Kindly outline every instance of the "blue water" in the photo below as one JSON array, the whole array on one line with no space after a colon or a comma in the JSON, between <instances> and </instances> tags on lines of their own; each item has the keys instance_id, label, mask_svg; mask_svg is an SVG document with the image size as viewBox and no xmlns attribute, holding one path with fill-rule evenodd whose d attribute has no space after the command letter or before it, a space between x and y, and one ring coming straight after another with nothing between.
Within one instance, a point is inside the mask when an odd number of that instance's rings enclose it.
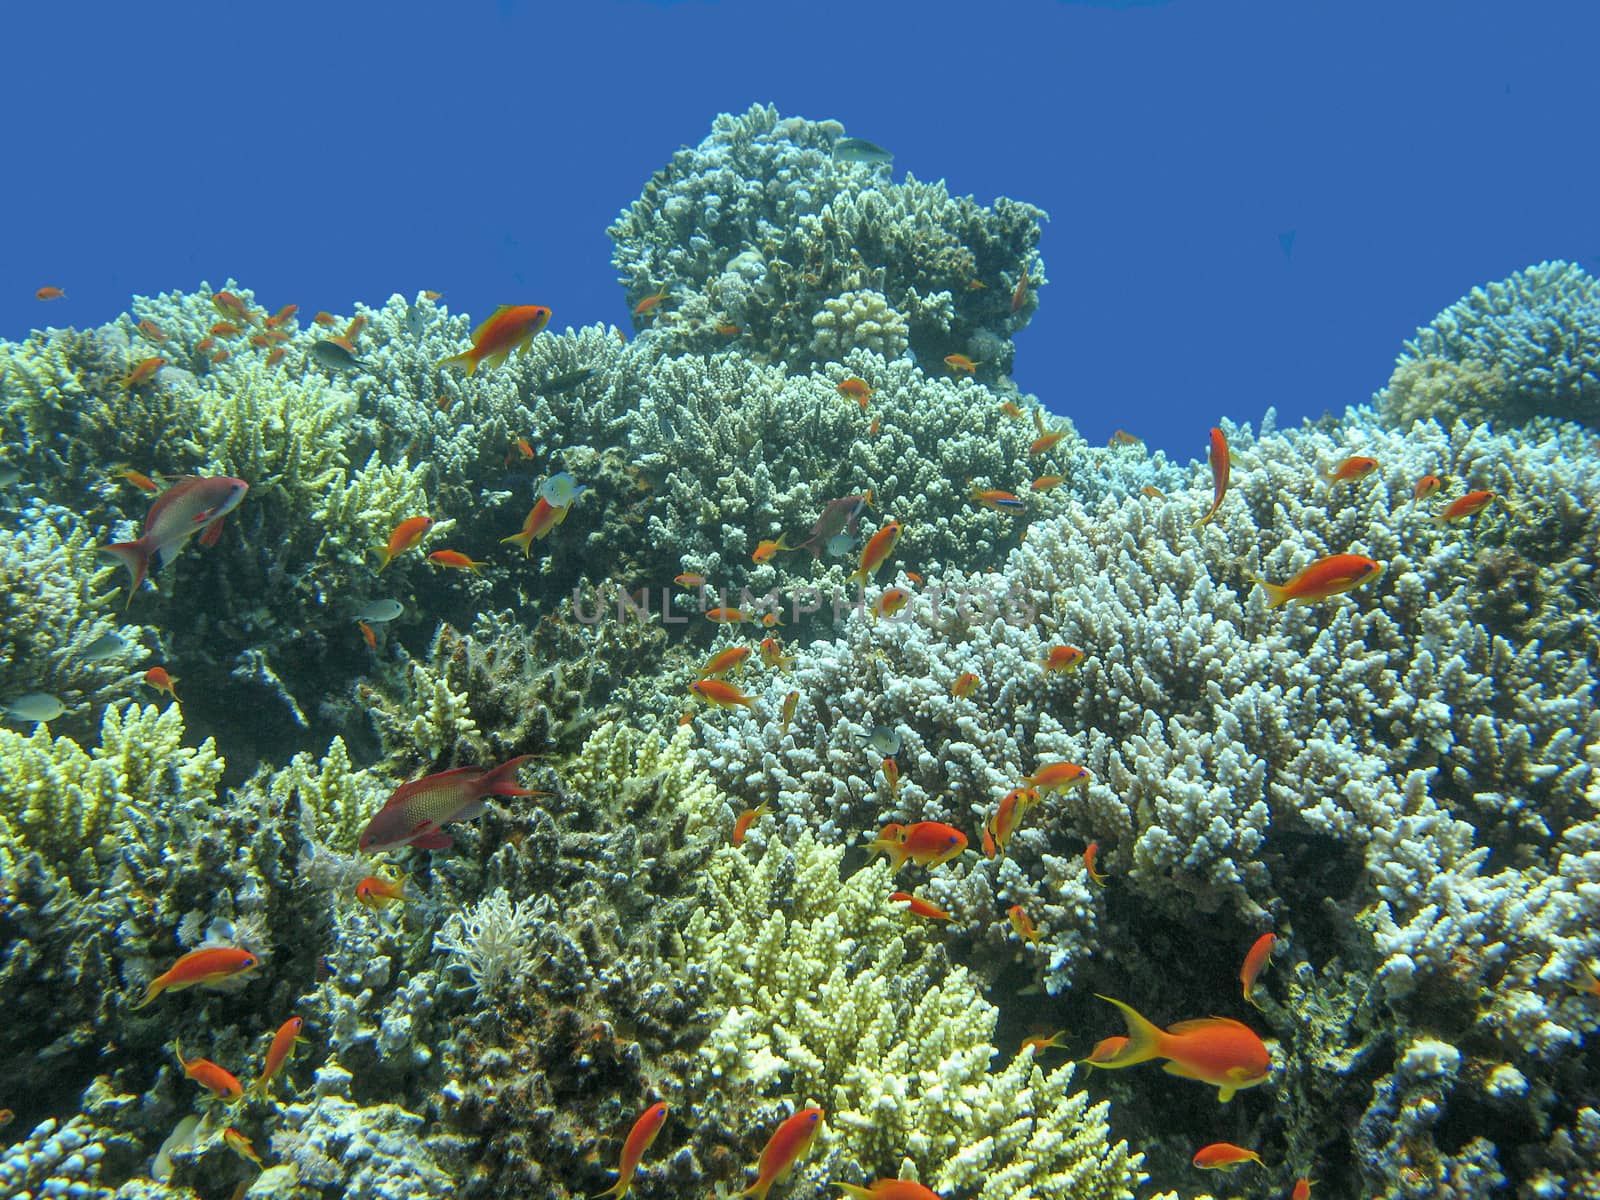
<instances>
[{"instance_id":1,"label":"blue water","mask_svg":"<svg viewBox=\"0 0 1600 1200\"><path fill-rule=\"evenodd\" d=\"M896 152L895 173L946 179L954 193L1028 200L1052 213L1041 248L1052 282L1018 345L1017 382L1099 441L1120 425L1185 458L1203 454L1206 428L1222 414L1249 421L1274 404L1286 421L1363 401L1384 384L1400 341L1471 287L1549 257L1600 267L1599 166L1582 129L1600 105L1600 7L1577 0L1518 6L1478 2L1291 6L1270 2L1103 4L807 3L503 3L498 4L11 6L0 89L14 174L2 202L7 287L0 289L0 335L15 338L43 323L95 326L126 308L129 297L236 277L273 309L293 301L306 314L433 288L454 310L482 314L498 303L543 303L555 309L554 328L627 319L604 228L679 145L699 140L715 114L769 101L786 114L832 119ZM64 286L70 299L45 308L32 296L41 285Z\"/></svg>"}]
</instances>

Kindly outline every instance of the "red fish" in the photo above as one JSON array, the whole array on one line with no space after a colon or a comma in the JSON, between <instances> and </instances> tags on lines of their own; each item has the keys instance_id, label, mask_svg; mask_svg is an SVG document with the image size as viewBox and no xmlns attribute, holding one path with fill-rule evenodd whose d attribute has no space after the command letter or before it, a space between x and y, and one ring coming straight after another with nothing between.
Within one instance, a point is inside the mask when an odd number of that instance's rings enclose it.
<instances>
[{"instance_id":1,"label":"red fish","mask_svg":"<svg viewBox=\"0 0 1600 1200\"><path fill-rule=\"evenodd\" d=\"M823 1109L816 1107L808 1107L797 1112L781 1123L769 1140L758 1160L756 1181L737 1195L752 1196L757 1200L765 1200L771 1188L789 1177L795 1163L809 1151L823 1123Z\"/></svg>"},{"instance_id":2,"label":"red fish","mask_svg":"<svg viewBox=\"0 0 1600 1200\"><path fill-rule=\"evenodd\" d=\"M947 824L936 822L919 822L908 825L890 824L885 826L868 846L869 853L881 851L890 859L891 873L897 873L908 858L922 866L934 867L955 858L967 848L967 838L961 831Z\"/></svg>"},{"instance_id":3,"label":"red fish","mask_svg":"<svg viewBox=\"0 0 1600 1200\"><path fill-rule=\"evenodd\" d=\"M978 504L995 511L1020 512L1025 508L1023 500L1014 493L997 489L982 489L975 486L969 490L969 497Z\"/></svg>"},{"instance_id":4,"label":"red fish","mask_svg":"<svg viewBox=\"0 0 1600 1200\"><path fill-rule=\"evenodd\" d=\"M1253 580L1267 591L1269 599L1268 607L1274 609L1292 602L1310 604L1350 591L1377 578L1384 570L1383 565L1363 556L1354 554L1337 554L1318 559L1283 584L1272 584L1260 579Z\"/></svg>"},{"instance_id":5,"label":"red fish","mask_svg":"<svg viewBox=\"0 0 1600 1200\"><path fill-rule=\"evenodd\" d=\"M760 643L760 655L763 666L781 671L786 671L789 665L795 660L795 656L783 655L781 643L774 637L769 636Z\"/></svg>"},{"instance_id":6,"label":"red fish","mask_svg":"<svg viewBox=\"0 0 1600 1200\"><path fill-rule=\"evenodd\" d=\"M403 521L396 526L385 545L377 548L382 560L378 570L383 571L393 559L415 547L434 524L434 519L429 516L416 516Z\"/></svg>"},{"instance_id":7,"label":"red fish","mask_svg":"<svg viewBox=\"0 0 1600 1200\"><path fill-rule=\"evenodd\" d=\"M264 1057L261 1073L254 1086L254 1090L263 1094L269 1090L272 1083L292 1055L296 1044L305 1044L306 1039L300 1036L304 1023L302 1018L295 1015L284 1022L274 1034Z\"/></svg>"},{"instance_id":8,"label":"red fish","mask_svg":"<svg viewBox=\"0 0 1600 1200\"><path fill-rule=\"evenodd\" d=\"M1080 1061L1093 1066L1101 1066L1113 1062L1125 1049L1129 1040L1126 1036L1116 1035L1099 1040L1091 1051L1090 1056Z\"/></svg>"},{"instance_id":9,"label":"red fish","mask_svg":"<svg viewBox=\"0 0 1600 1200\"><path fill-rule=\"evenodd\" d=\"M538 305L502 305L474 330L471 349L445 359L439 365L464 370L469 376L474 374L480 364L487 361L491 367L499 367L513 351L527 348L536 334L546 326L551 316L551 309Z\"/></svg>"},{"instance_id":10,"label":"red fish","mask_svg":"<svg viewBox=\"0 0 1600 1200\"><path fill-rule=\"evenodd\" d=\"M1314 1182L1308 1176L1301 1176L1296 1179L1291 1191L1290 1200L1310 1200L1310 1190Z\"/></svg>"},{"instance_id":11,"label":"red fish","mask_svg":"<svg viewBox=\"0 0 1600 1200\"><path fill-rule=\"evenodd\" d=\"M702 574L691 572L684 572L674 577L674 583L686 589L704 588L707 578Z\"/></svg>"},{"instance_id":12,"label":"red fish","mask_svg":"<svg viewBox=\"0 0 1600 1200\"><path fill-rule=\"evenodd\" d=\"M1019 279L1013 291L1010 301L1010 311L1014 314L1020 311L1024 306L1028 298L1030 282L1027 267L1024 265Z\"/></svg>"},{"instance_id":13,"label":"red fish","mask_svg":"<svg viewBox=\"0 0 1600 1200\"><path fill-rule=\"evenodd\" d=\"M227 291L220 291L213 294L212 300L214 307L224 315L248 322L252 319L248 304L235 294Z\"/></svg>"},{"instance_id":14,"label":"red fish","mask_svg":"<svg viewBox=\"0 0 1600 1200\"><path fill-rule=\"evenodd\" d=\"M1258 1008L1252 996L1256 980L1264 966L1268 963L1276 940L1272 931L1261 935L1252 945L1246 955L1240 973L1244 999Z\"/></svg>"},{"instance_id":15,"label":"red fish","mask_svg":"<svg viewBox=\"0 0 1600 1200\"><path fill-rule=\"evenodd\" d=\"M1045 453L1054 448L1065 436L1064 430L1040 435L1030 446L1027 452L1031 455L1037 455Z\"/></svg>"},{"instance_id":16,"label":"red fish","mask_svg":"<svg viewBox=\"0 0 1600 1200\"><path fill-rule=\"evenodd\" d=\"M439 566L451 569L462 569L481 574L481 568L488 564L482 561L473 560L464 553L449 549L443 549L427 554L428 560Z\"/></svg>"},{"instance_id":17,"label":"red fish","mask_svg":"<svg viewBox=\"0 0 1600 1200\"><path fill-rule=\"evenodd\" d=\"M1066 1042L1067 1034L1063 1031L1058 1031L1048 1035L1037 1035L1024 1038L1019 1047L1019 1053L1027 1052L1039 1056L1051 1049L1066 1049Z\"/></svg>"},{"instance_id":18,"label":"red fish","mask_svg":"<svg viewBox=\"0 0 1600 1200\"><path fill-rule=\"evenodd\" d=\"M331 327L337 324L337 318L332 314L325 311L319 311L313 318L313 322L320 326L327 327Z\"/></svg>"},{"instance_id":19,"label":"red fish","mask_svg":"<svg viewBox=\"0 0 1600 1200\"><path fill-rule=\"evenodd\" d=\"M962 672L951 686L951 695L956 698L965 698L971 695L980 683L979 677L974 672Z\"/></svg>"},{"instance_id":20,"label":"red fish","mask_svg":"<svg viewBox=\"0 0 1600 1200\"><path fill-rule=\"evenodd\" d=\"M717 707L742 706L748 708L754 708L755 699L743 693L737 686L715 678L705 678L689 684L689 690L707 702Z\"/></svg>"},{"instance_id":21,"label":"red fish","mask_svg":"<svg viewBox=\"0 0 1600 1200\"><path fill-rule=\"evenodd\" d=\"M215 1063L205 1058L184 1059L178 1044L174 1042L173 1049L179 1060L185 1076L194 1080L211 1091L214 1096L231 1102L243 1098L243 1088L237 1077Z\"/></svg>"},{"instance_id":22,"label":"red fish","mask_svg":"<svg viewBox=\"0 0 1600 1200\"><path fill-rule=\"evenodd\" d=\"M730 607L717 607L707 611L704 615L711 622L721 624L739 624L751 619L748 614L736 608Z\"/></svg>"},{"instance_id":23,"label":"red fish","mask_svg":"<svg viewBox=\"0 0 1600 1200\"><path fill-rule=\"evenodd\" d=\"M298 304L287 304L272 316L267 318L265 322L266 326L274 328L282 325L292 318L298 310Z\"/></svg>"},{"instance_id":24,"label":"red fish","mask_svg":"<svg viewBox=\"0 0 1600 1200\"><path fill-rule=\"evenodd\" d=\"M854 537L860 512L871 505L872 493L870 489L863 494L847 496L828 502L807 538L792 548L796 550L809 549L814 558L819 558L828 542L842 531Z\"/></svg>"},{"instance_id":25,"label":"red fish","mask_svg":"<svg viewBox=\"0 0 1600 1200\"><path fill-rule=\"evenodd\" d=\"M1259 1036L1239 1022L1217 1016L1180 1022L1163 1031L1124 1003L1104 995L1099 996L1120 1009L1127 1027L1128 1043L1114 1058L1096 1064L1108 1068L1125 1068L1160 1057L1168 1060L1166 1072L1217 1087L1219 1101L1226 1104L1238 1090L1262 1084L1270 1075L1270 1056Z\"/></svg>"},{"instance_id":26,"label":"red fish","mask_svg":"<svg viewBox=\"0 0 1600 1200\"><path fill-rule=\"evenodd\" d=\"M1218 1142L1203 1147L1194 1154L1193 1166L1203 1169L1232 1169L1248 1161L1265 1166L1257 1152L1226 1142Z\"/></svg>"},{"instance_id":27,"label":"red fish","mask_svg":"<svg viewBox=\"0 0 1600 1200\"><path fill-rule=\"evenodd\" d=\"M1230 452L1226 438L1221 428L1213 427L1210 431L1209 461L1212 470L1214 486L1214 497L1213 504L1203 517L1194 524L1196 528L1209 523L1217 513L1228 489L1231 465Z\"/></svg>"},{"instance_id":28,"label":"red fish","mask_svg":"<svg viewBox=\"0 0 1600 1200\"><path fill-rule=\"evenodd\" d=\"M155 666L145 671L142 678L146 684L159 692L164 692L176 700L175 686L177 681L164 667Z\"/></svg>"},{"instance_id":29,"label":"red fish","mask_svg":"<svg viewBox=\"0 0 1600 1200\"><path fill-rule=\"evenodd\" d=\"M149 569L175 557L189 537L202 532L202 545L213 545L220 536L224 517L241 501L250 486L242 480L227 476L209 477L188 476L179 480L153 502L138 538L131 542L111 544L100 548L99 552L114 557L128 570L132 582L128 604L141 585Z\"/></svg>"},{"instance_id":30,"label":"red fish","mask_svg":"<svg viewBox=\"0 0 1600 1200\"><path fill-rule=\"evenodd\" d=\"M1030 484L1030 490L1038 492L1048 492L1058 486L1066 480L1064 476L1052 474L1047 474L1034 479Z\"/></svg>"},{"instance_id":31,"label":"red fish","mask_svg":"<svg viewBox=\"0 0 1600 1200\"><path fill-rule=\"evenodd\" d=\"M113 476L122 479L136 488L149 494L154 494L158 492L159 488L155 481L148 476L130 467L126 467L113 472Z\"/></svg>"},{"instance_id":32,"label":"red fish","mask_svg":"<svg viewBox=\"0 0 1600 1200\"><path fill-rule=\"evenodd\" d=\"M1468 519L1477 515L1497 499L1496 494L1490 491L1481 490L1469 492L1453 501L1433 519L1440 523L1451 523Z\"/></svg>"},{"instance_id":33,"label":"red fish","mask_svg":"<svg viewBox=\"0 0 1600 1200\"><path fill-rule=\"evenodd\" d=\"M228 1127L223 1130L222 1140L235 1154L258 1167L264 1168L265 1164L248 1137L233 1127Z\"/></svg>"},{"instance_id":34,"label":"red fish","mask_svg":"<svg viewBox=\"0 0 1600 1200\"><path fill-rule=\"evenodd\" d=\"M40 301L50 301L67 298L64 289L54 286L45 286L36 290L36 299Z\"/></svg>"},{"instance_id":35,"label":"red fish","mask_svg":"<svg viewBox=\"0 0 1600 1200\"><path fill-rule=\"evenodd\" d=\"M892 521L873 534L863 549L857 570L848 577L850 582L865 583L880 569L894 549L902 533L902 525L897 521Z\"/></svg>"},{"instance_id":36,"label":"red fish","mask_svg":"<svg viewBox=\"0 0 1600 1200\"><path fill-rule=\"evenodd\" d=\"M736 819L731 838L731 844L736 847L741 846L751 826L762 816L771 813L770 803L764 801L756 807L742 811Z\"/></svg>"},{"instance_id":37,"label":"red fish","mask_svg":"<svg viewBox=\"0 0 1600 1200\"><path fill-rule=\"evenodd\" d=\"M777 539L768 539L760 541L757 547L752 553L752 561L758 564L767 562L779 552L795 549L786 544L781 537Z\"/></svg>"},{"instance_id":38,"label":"red fish","mask_svg":"<svg viewBox=\"0 0 1600 1200\"><path fill-rule=\"evenodd\" d=\"M269 367L277 365L283 361L287 354L287 349L279 345L269 352L265 359L265 364Z\"/></svg>"},{"instance_id":39,"label":"red fish","mask_svg":"<svg viewBox=\"0 0 1600 1200\"><path fill-rule=\"evenodd\" d=\"M151 320L145 319L138 322L138 328L141 334L151 341L162 343L168 340L168 336L163 332Z\"/></svg>"},{"instance_id":40,"label":"red fish","mask_svg":"<svg viewBox=\"0 0 1600 1200\"><path fill-rule=\"evenodd\" d=\"M197 986L212 986L243 975L257 968L260 962L254 954L241 948L228 946L211 946L198 949L181 956L170 969L150 982L143 998L130 1011L141 1009L152 1002L165 991L178 991Z\"/></svg>"},{"instance_id":41,"label":"red fish","mask_svg":"<svg viewBox=\"0 0 1600 1200\"><path fill-rule=\"evenodd\" d=\"M120 382L125 389L132 389L152 380L159 371L168 364L166 359L154 356L140 360Z\"/></svg>"},{"instance_id":42,"label":"red fish","mask_svg":"<svg viewBox=\"0 0 1600 1200\"><path fill-rule=\"evenodd\" d=\"M360 633L369 650L377 650L377 639L375 630L369 623L363 620L357 620L357 625Z\"/></svg>"},{"instance_id":43,"label":"red fish","mask_svg":"<svg viewBox=\"0 0 1600 1200\"><path fill-rule=\"evenodd\" d=\"M211 326L209 331L213 336L226 337L235 336L241 332L240 327L230 322L217 322Z\"/></svg>"},{"instance_id":44,"label":"red fish","mask_svg":"<svg viewBox=\"0 0 1600 1200\"><path fill-rule=\"evenodd\" d=\"M1099 886L1105 886L1108 877L1097 870L1097 861L1099 848L1097 842L1090 842L1084 852L1083 859L1087 873L1092 882Z\"/></svg>"},{"instance_id":45,"label":"red fish","mask_svg":"<svg viewBox=\"0 0 1600 1200\"><path fill-rule=\"evenodd\" d=\"M874 612L880 617L892 617L904 608L911 598L910 593L904 589L896 587L885 590L874 603Z\"/></svg>"},{"instance_id":46,"label":"red fish","mask_svg":"<svg viewBox=\"0 0 1600 1200\"><path fill-rule=\"evenodd\" d=\"M628 1194L642 1159L658 1135L668 1115L668 1104L658 1101L636 1119L624 1141L618 1171L618 1179L612 1187L596 1195L592 1200L622 1200Z\"/></svg>"},{"instance_id":47,"label":"red fish","mask_svg":"<svg viewBox=\"0 0 1600 1200\"><path fill-rule=\"evenodd\" d=\"M485 797L527 797L546 794L521 787L516 781L516 771L534 756L522 754L492 768L465 766L425 776L399 786L366 826L357 842L362 853L378 853L408 845L424 849L440 849L450 846L454 839L441 831L446 824L475 819L486 810Z\"/></svg>"},{"instance_id":48,"label":"red fish","mask_svg":"<svg viewBox=\"0 0 1600 1200\"><path fill-rule=\"evenodd\" d=\"M903 891L895 891L888 898L891 903L907 903L909 913L925 919L946 921L950 919L950 913L925 900Z\"/></svg>"},{"instance_id":49,"label":"red fish","mask_svg":"<svg viewBox=\"0 0 1600 1200\"><path fill-rule=\"evenodd\" d=\"M542 539L556 526L564 521L572 506L556 507L551 504L541 495L528 514L520 532L500 540L502 544L511 543L522 547L526 556L530 556L533 541Z\"/></svg>"},{"instance_id":50,"label":"red fish","mask_svg":"<svg viewBox=\"0 0 1600 1200\"><path fill-rule=\"evenodd\" d=\"M631 310L631 315L636 321L651 313L656 307L669 298L670 293L664 285L655 293L645 297Z\"/></svg>"},{"instance_id":51,"label":"red fish","mask_svg":"<svg viewBox=\"0 0 1600 1200\"><path fill-rule=\"evenodd\" d=\"M406 885L409 877L403 875L396 879L387 878L382 876L369 876L362 879L357 885L354 892L355 898L362 906L375 910L382 910L394 903L406 901Z\"/></svg>"},{"instance_id":52,"label":"red fish","mask_svg":"<svg viewBox=\"0 0 1600 1200\"><path fill-rule=\"evenodd\" d=\"M976 366L980 364L980 360L974 360L966 355L957 353L946 356L943 361L954 372L971 375L975 373Z\"/></svg>"}]
</instances>

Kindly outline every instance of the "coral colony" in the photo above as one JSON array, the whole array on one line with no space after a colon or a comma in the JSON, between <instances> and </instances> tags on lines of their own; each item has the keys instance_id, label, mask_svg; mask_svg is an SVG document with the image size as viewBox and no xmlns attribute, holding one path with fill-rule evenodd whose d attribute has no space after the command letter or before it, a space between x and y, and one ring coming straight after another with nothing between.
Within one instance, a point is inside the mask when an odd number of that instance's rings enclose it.
<instances>
[{"instance_id":1,"label":"coral colony","mask_svg":"<svg viewBox=\"0 0 1600 1200\"><path fill-rule=\"evenodd\" d=\"M1544 263L1473 292L1416 334L1373 404L1287 431L1195 414L1195 463L1173 463L1125 433L1097 448L1009 380L1014 337L1044 298L1039 210L894 176L888 149L758 106L675 155L612 225L622 324L561 331L535 295L471 322L428 291L349 314L303 313L234 283L136 300L114 324L0 344L0 900L0 1193L31 1198L771 1196L978 1199L1583 1196L1600 1190L1600 1080L1583 1041L1600 1026L1600 720L1596 714L1600 284L1572 264Z\"/></svg>"}]
</instances>

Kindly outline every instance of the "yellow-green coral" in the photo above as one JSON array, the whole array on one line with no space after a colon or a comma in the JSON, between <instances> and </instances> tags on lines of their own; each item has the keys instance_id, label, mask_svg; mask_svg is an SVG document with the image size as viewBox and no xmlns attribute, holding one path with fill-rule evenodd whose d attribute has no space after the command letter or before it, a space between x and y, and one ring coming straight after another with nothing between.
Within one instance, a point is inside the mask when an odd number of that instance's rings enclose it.
<instances>
[{"instance_id":1,"label":"yellow-green coral","mask_svg":"<svg viewBox=\"0 0 1600 1200\"><path fill-rule=\"evenodd\" d=\"M406 767L435 762L447 751L461 745L472 759L480 756L483 742L466 694L454 690L441 672L413 659L406 666L406 698L400 703L389 702L370 688L362 688L362 696L372 704L370 711L387 756Z\"/></svg>"},{"instance_id":2,"label":"yellow-green coral","mask_svg":"<svg viewBox=\"0 0 1600 1200\"><path fill-rule=\"evenodd\" d=\"M777 1086L825 1107L833 1149L865 1171L890 1170L905 1157L939 1190L978 1188L985 1199L1127 1197L1142 1179L1141 1156L1109 1140L1105 1104L1091 1105L1084 1093L1071 1090L1072 1066L1043 1073L1028 1054L991 1073L996 1012L964 968L951 968L921 930L884 902L893 885L886 865L876 862L841 882L837 873L845 848L822 846L803 834L791 853L776 844L753 866L746 851L724 846L704 869L703 902L683 934L688 958L707 967L715 997L727 1010L700 1053L701 1088L734 1083L759 1090Z\"/></svg>"},{"instance_id":3,"label":"yellow-green coral","mask_svg":"<svg viewBox=\"0 0 1600 1200\"><path fill-rule=\"evenodd\" d=\"M673 795L673 805L684 819L684 833L691 834L725 820L729 802L698 761L693 749L693 728L679 727L669 741L615 722L606 722L593 732L562 772L567 787L615 811L628 808L637 795L656 786Z\"/></svg>"},{"instance_id":4,"label":"yellow-green coral","mask_svg":"<svg viewBox=\"0 0 1600 1200\"><path fill-rule=\"evenodd\" d=\"M69 737L55 736L42 724L28 737L0 729L0 873L9 873L23 856L34 851L82 892L100 886L102 860L111 854L124 834L121 827L137 810L169 805L190 797L213 797L226 765L209 738L198 747L183 746L184 724L177 704L161 709L131 704L107 708L102 721L100 745L89 752Z\"/></svg>"},{"instance_id":5,"label":"yellow-green coral","mask_svg":"<svg viewBox=\"0 0 1600 1200\"><path fill-rule=\"evenodd\" d=\"M1473 360L1456 361L1435 357L1402 360L1395 368L1384 390L1375 397L1378 409L1392 420L1400 423L1436 417L1448 428L1457 416L1470 421L1482 421L1499 412L1504 404L1508 385L1503 369Z\"/></svg>"},{"instance_id":6,"label":"yellow-green coral","mask_svg":"<svg viewBox=\"0 0 1600 1200\"><path fill-rule=\"evenodd\" d=\"M272 774L265 784L268 796L281 808L294 801L301 806L302 817L314 838L332 849L354 852L360 831L394 785L389 779L353 767L343 739L335 736L321 761L306 753L296 754L284 768Z\"/></svg>"}]
</instances>

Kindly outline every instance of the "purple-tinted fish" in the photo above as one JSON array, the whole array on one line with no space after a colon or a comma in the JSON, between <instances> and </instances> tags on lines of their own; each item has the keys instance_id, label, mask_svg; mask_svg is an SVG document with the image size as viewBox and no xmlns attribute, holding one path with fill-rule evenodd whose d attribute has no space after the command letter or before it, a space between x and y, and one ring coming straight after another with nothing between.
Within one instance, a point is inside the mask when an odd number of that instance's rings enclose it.
<instances>
[{"instance_id":1,"label":"purple-tinted fish","mask_svg":"<svg viewBox=\"0 0 1600 1200\"><path fill-rule=\"evenodd\" d=\"M449 823L473 819L485 812L484 796L523 797L547 794L522 788L516 781L516 771L534 756L523 754L493 768L467 766L428 775L399 786L365 828L357 841L360 851L376 853L408 845L424 849L438 849L450 846L454 840L440 830Z\"/></svg>"},{"instance_id":2,"label":"purple-tinted fish","mask_svg":"<svg viewBox=\"0 0 1600 1200\"><path fill-rule=\"evenodd\" d=\"M202 532L201 545L212 546L221 537L224 516L239 503L250 486L239 478L186 476L177 481L154 501L148 513L139 538L131 542L112 544L100 548L99 553L113 556L128 569L132 580L128 603L140 587L152 565L157 567L175 557L189 537Z\"/></svg>"},{"instance_id":3,"label":"purple-tinted fish","mask_svg":"<svg viewBox=\"0 0 1600 1200\"><path fill-rule=\"evenodd\" d=\"M789 549L808 549L815 558L819 558L830 540L841 532L848 532L852 537L856 534L857 521L862 511L871 505L872 492L869 488L864 494L848 496L830 501L825 507L808 538Z\"/></svg>"}]
</instances>

